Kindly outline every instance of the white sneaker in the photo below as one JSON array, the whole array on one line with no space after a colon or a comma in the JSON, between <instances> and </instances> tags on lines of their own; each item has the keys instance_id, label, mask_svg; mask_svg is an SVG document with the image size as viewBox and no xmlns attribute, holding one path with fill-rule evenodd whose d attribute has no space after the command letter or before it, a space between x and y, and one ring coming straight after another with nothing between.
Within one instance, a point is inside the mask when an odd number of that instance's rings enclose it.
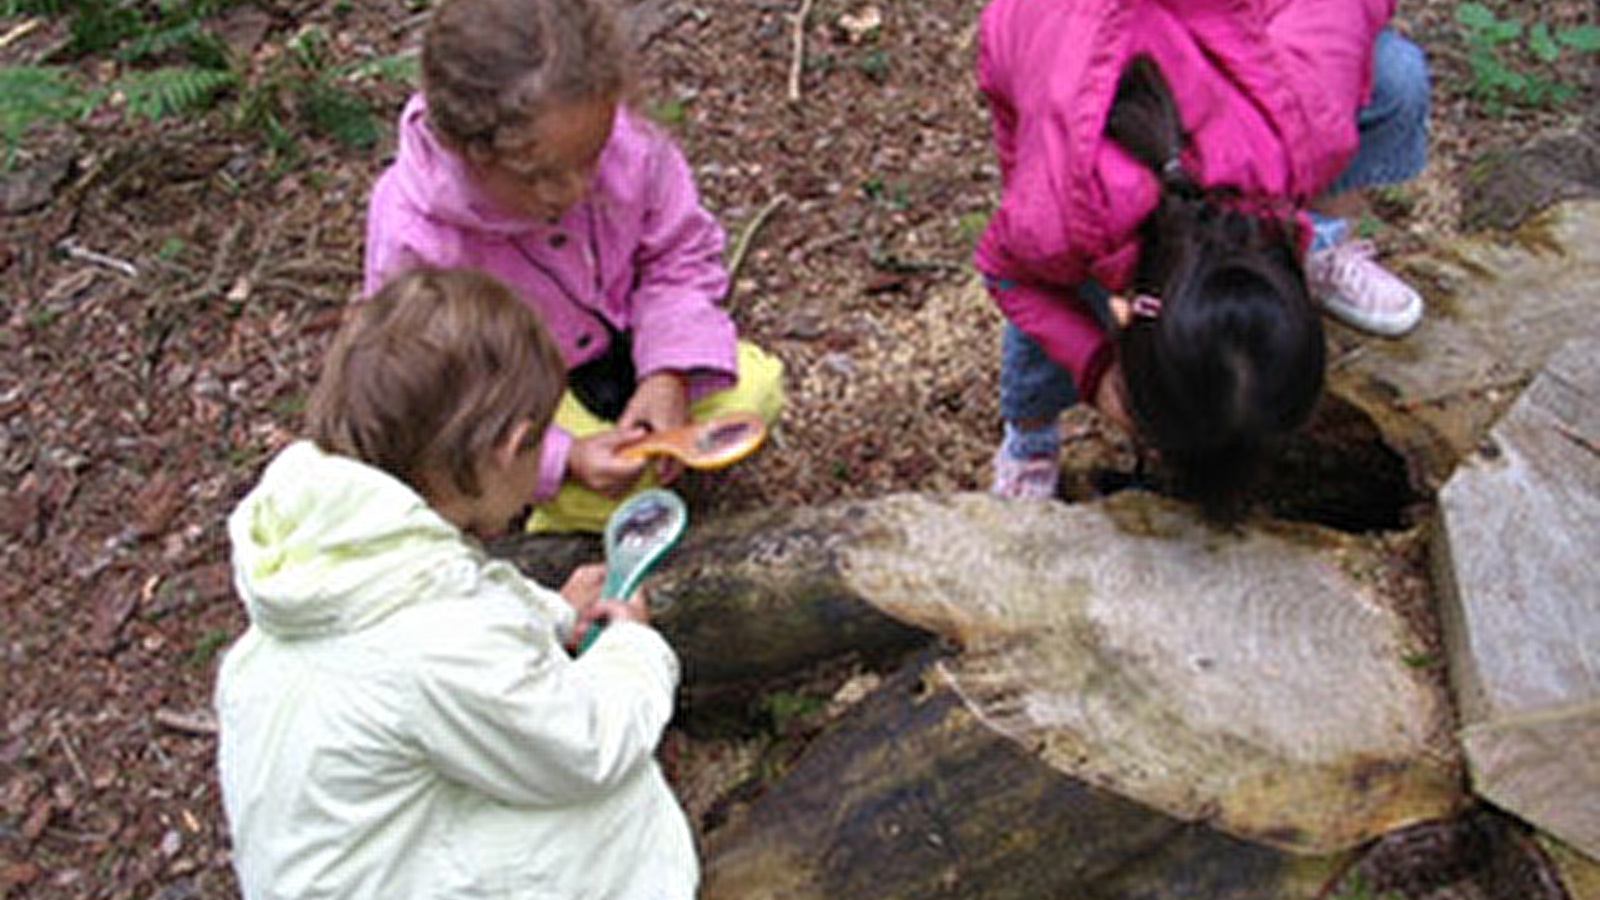
<instances>
[{"instance_id":1,"label":"white sneaker","mask_svg":"<svg viewBox=\"0 0 1600 900\"><path fill-rule=\"evenodd\" d=\"M1310 253L1306 261L1305 271L1312 298L1328 313L1351 327L1382 336L1397 337L1411 330L1421 321L1423 302L1419 293L1374 260L1376 247L1368 240L1350 240L1340 242L1327 249Z\"/></svg>"},{"instance_id":2,"label":"white sneaker","mask_svg":"<svg viewBox=\"0 0 1600 900\"><path fill-rule=\"evenodd\" d=\"M1060 461L1052 456L1020 458L1013 457L1003 449L997 451L993 459L994 478L990 490L993 495L1013 499L1050 499L1056 496L1060 478Z\"/></svg>"}]
</instances>

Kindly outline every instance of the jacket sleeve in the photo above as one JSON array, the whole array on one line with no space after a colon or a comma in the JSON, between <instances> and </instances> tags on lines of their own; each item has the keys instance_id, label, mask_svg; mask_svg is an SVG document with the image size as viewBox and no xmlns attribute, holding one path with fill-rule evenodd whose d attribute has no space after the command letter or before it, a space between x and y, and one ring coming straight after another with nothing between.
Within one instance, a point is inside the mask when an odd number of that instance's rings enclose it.
<instances>
[{"instance_id":1,"label":"jacket sleeve","mask_svg":"<svg viewBox=\"0 0 1600 900\"><path fill-rule=\"evenodd\" d=\"M1306 86L1314 85L1347 100L1352 113L1365 97L1370 86L1372 49L1378 33L1391 19L1395 10L1394 0L1269 0L1267 29L1274 45L1287 55L1290 67L1307 79Z\"/></svg>"},{"instance_id":2,"label":"jacket sleeve","mask_svg":"<svg viewBox=\"0 0 1600 900\"><path fill-rule=\"evenodd\" d=\"M1352 154L1357 140L1356 113L1370 97L1373 78L1373 51L1378 34L1395 14L1395 0L1260 0L1266 12L1265 28L1271 50L1276 56L1284 87L1298 95L1308 117L1307 126L1322 144L1349 145ZM1349 156L1331 160L1329 170L1310 175L1320 189L1336 177Z\"/></svg>"},{"instance_id":3,"label":"jacket sleeve","mask_svg":"<svg viewBox=\"0 0 1600 900\"><path fill-rule=\"evenodd\" d=\"M986 277L990 292L1007 319L1039 344L1047 356L1070 372L1084 402L1093 402L1092 393L1111 356L1112 344L1096 317L1072 292L1046 285Z\"/></svg>"},{"instance_id":4,"label":"jacket sleeve","mask_svg":"<svg viewBox=\"0 0 1600 900\"><path fill-rule=\"evenodd\" d=\"M1002 187L1000 203L978 243L973 260L1007 320L1038 342L1049 357L1070 371L1081 392L1104 360L1110 345L1095 316L1077 300L1077 285L1089 277L1086 257L1067 227L1066 216L1041 212L1055 208L1041 199L1054 196L1052 156L1044 147L1027 143L1046 139L1037 127L1031 137L1021 133L1011 76L1018 68L1014 43L1021 11L998 3L987 7L980 21L976 67L979 88L988 105Z\"/></svg>"},{"instance_id":5,"label":"jacket sleeve","mask_svg":"<svg viewBox=\"0 0 1600 900\"><path fill-rule=\"evenodd\" d=\"M370 296L378 290L389 277L419 264L438 262L427 258L418 248L420 244L410 233L415 230L411 215L400 201L398 187L392 174L380 178L369 201L366 222L362 296Z\"/></svg>"},{"instance_id":6,"label":"jacket sleeve","mask_svg":"<svg viewBox=\"0 0 1600 900\"><path fill-rule=\"evenodd\" d=\"M991 25L992 17L984 16L980 24L976 66L979 91L984 98L990 112L992 132L1002 182L1008 179L1015 162L1016 130L1016 114L1011 102L1009 90L1002 76L1005 69L998 60L1000 36Z\"/></svg>"},{"instance_id":7,"label":"jacket sleeve","mask_svg":"<svg viewBox=\"0 0 1600 900\"><path fill-rule=\"evenodd\" d=\"M639 276L630 303L636 368L641 377L663 370L675 370L688 374L690 399L735 383L737 331L730 316L718 305L729 284L721 256L724 242L722 228L701 204L690 167L675 144L663 136L654 137L649 169L651 186L640 242L633 259Z\"/></svg>"},{"instance_id":8,"label":"jacket sleeve","mask_svg":"<svg viewBox=\"0 0 1600 900\"><path fill-rule=\"evenodd\" d=\"M509 805L550 806L582 802L611 792L649 761L671 715L679 671L675 654L656 631L630 622L613 623L584 656L574 661L556 642L555 629L512 600L474 598L464 601L488 607L475 614L472 627L432 642L416 666L418 739L425 754L442 774Z\"/></svg>"},{"instance_id":9,"label":"jacket sleeve","mask_svg":"<svg viewBox=\"0 0 1600 900\"><path fill-rule=\"evenodd\" d=\"M541 441L540 471L533 498L534 502L545 502L555 497L565 477L570 453L574 438L572 434L553 422L546 430Z\"/></svg>"}]
</instances>

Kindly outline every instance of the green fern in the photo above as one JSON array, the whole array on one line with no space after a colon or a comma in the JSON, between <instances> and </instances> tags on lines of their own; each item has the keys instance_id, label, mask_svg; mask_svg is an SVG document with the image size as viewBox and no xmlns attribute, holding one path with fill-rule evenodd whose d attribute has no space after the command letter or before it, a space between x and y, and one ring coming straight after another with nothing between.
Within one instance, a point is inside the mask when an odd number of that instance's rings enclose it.
<instances>
[{"instance_id":1,"label":"green fern","mask_svg":"<svg viewBox=\"0 0 1600 900\"><path fill-rule=\"evenodd\" d=\"M19 142L36 123L74 119L98 107L109 95L122 98L115 111L124 119L141 118L153 121L210 110L232 92L226 103L235 126L257 131L280 157L292 157L296 132L308 130L360 149L374 145L381 134L381 125L358 88L369 80L416 83L419 63L414 51L335 65L335 45L321 25L304 26L283 43L285 51L260 68L233 57L210 18L241 0L0 0L0 13L60 17L73 39L66 52L71 60L102 51L122 63L122 73L104 88L87 88L84 79L65 68L33 67L0 69L0 134L8 165Z\"/></svg>"},{"instance_id":2,"label":"green fern","mask_svg":"<svg viewBox=\"0 0 1600 900\"><path fill-rule=\"evenodd\" d=\"M237 84L237 75L231 71L183 67L164 67L152 70L130 71L115 81L112 88L124 97L128 113L154 121L176 114L208 108L219 92Z\"/></svg>"},{"instance_id":3,"label":"green fern","mask_svg":"<svg viewBox=\"0 0 1600 900\"><path fill-rule=\"evenodd\" d=\"M0 66L0 138L4 143L4 167L10 167L18 142L35 124L46 122L71 120L86 114L97 105L102 94L84 88L72 73L62 67Z\"/></svg>"},{"instance_id":4,"label":"green fern","mask_svg":"<svg viewBox=\"0 0 1600 900\"><path fill-rule=\"evenodd\" d=\"M357 84L370 80L377 80L400 84L413 84L418 81L420 72L419 56L415 49L364 60L360 60L337 67L331 73L333 78Z\"/></svg>"},{"instance_id":5,"label":"green fern","mask_svg":"<svg viewBox=\"0 0 1600 900\"><path fill-rule=\"evenodd\" d=\"M0 0L0 15L8 17L30 15L54 15L62 13L67 5L67 0Z\"/></svg>"},{"instance_id":6,"label":"green fern","mask_svg":"<svg viewBox=\"0 0 1600 900\"><path fill-rule=\"evenodd\" d=\"M122 43L116 51L117 58L125 62L153 60L176 55L203 68L220 70L228 67L228 53L225 43L217 36L204 28L199 20L191 19L173 25L151 29Z\"/></svg>"},{"instance_id":7,"label":"green fern","mask_svg":"<svg viewBox=\"0 0 1600 900\"><path fill-rule=\"evenodd\" d=\"M329 136L350 147L364 149L376 144L380 136L379 125L370 107L364 99L358 95L327 84L314 83L303 93L301 110L313 131Z\"/></svg>"}]
</instances>

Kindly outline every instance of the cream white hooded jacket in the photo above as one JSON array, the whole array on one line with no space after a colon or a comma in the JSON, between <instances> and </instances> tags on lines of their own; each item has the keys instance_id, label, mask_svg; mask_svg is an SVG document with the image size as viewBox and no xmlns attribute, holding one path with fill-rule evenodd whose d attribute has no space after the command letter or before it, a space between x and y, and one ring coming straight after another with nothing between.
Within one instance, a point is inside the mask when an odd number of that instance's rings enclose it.
<instances>
[{"instance_id":1,"label":"cream white hooded jacket","mask_svg":"<svg viewBox=\"0 0 1600 900\"><path fill-rule=\"evenodd\" d=\"M566 601L485 554L407 486L379 470L301 442L284 449L228 520L236 585L252 623L222 662L216 698L221 728L219 759L223 799L234 843L234 864L246 899L470 898L688 900L695 892L699 872L688 824L652 756L672 708L679 667L672 650L653 629L617 622L577 661L559 646L574 616Z\"/></svg>"}]
</instances>

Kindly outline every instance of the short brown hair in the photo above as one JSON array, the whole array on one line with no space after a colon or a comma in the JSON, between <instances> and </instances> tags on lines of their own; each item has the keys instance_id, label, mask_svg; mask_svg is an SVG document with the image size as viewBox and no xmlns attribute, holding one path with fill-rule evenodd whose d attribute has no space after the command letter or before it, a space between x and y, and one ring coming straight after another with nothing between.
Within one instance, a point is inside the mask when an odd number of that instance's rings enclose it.
<instances>
[{"instance_id":1,"label":"short brown hair","mask_svg":"<svg viewBox=\"0 0 1600 900\"><path fill-rule=\"evenodd\" d=\"M479 496L477 466L522 420L532 421L534 436L545 433L565 387L565 363L540 317L499 280L478 270L417 268L393 277L372 297L354 306L333 342L308 404L308 434L325 451L355 458L390 473L426 495L423 473L447 472L457 489L468 496Z\"/></svg>"},{"instance_id":2,"label":"short brown hair","mask_svg":"<svg viewBox=\"0 0 1600 900\"><path fill-rule=\"evenodd\" d=\"M440 139L471 158L493 158L526 142L521 133L548 105L600 98L621 98L631 85L631 65L629 49L607 0L448 0L436 10L425 35L421 58L422 83L431 127Z\"/></svg>"}]
</instances>

